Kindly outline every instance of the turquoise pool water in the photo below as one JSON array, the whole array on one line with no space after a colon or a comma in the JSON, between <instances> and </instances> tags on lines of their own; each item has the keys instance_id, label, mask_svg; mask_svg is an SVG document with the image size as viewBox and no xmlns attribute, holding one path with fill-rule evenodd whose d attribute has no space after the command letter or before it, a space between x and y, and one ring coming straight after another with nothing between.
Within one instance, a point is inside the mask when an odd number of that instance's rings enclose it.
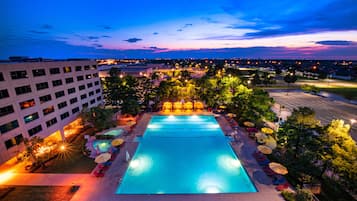
<instances>
[{"instance_id":1,"label":"turquoise pool water","mask_svg":"<svg viewBox=\"0 0 357 201\"><path fill-rule=\"evenodd\" d=\"M98 148L101 153L108 152L111 146L111 140L94 140L93 143L93 148L97 150Z\"/></svg>"},{"instance_id":2,"label":"turquoise pool water","mask_svg":"<svg viewBox=\"0 0 357 201\"><path fill-rule=\"evenodd\" d=\"M189 194L212 193L232 193L255 192L257 191L229 144L218 124L213 116L153 116L146 130L132 159L121 183L118 187L116 193L119 194Z\"/></svg>"},{"instance_id":3,"label":"turquoise pool water","mask_svg":"<svg viewBox=\"0 0 357 201\"><path fill-rule=\"evenodd\" d=\"M119 129L112 130L105 133L103 134L106 135L111 135L116 137L120 135L124 132L123 129L119 128Z\"/></svg>"}]
</instances>

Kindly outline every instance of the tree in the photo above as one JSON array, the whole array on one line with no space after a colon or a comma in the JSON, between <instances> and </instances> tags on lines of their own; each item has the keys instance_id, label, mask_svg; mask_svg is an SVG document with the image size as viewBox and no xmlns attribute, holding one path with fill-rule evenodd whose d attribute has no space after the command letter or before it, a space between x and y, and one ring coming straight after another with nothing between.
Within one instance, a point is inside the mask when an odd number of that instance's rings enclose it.
<instances>
[{"instance_id":1,"label":"tree","mask_svg":"<svg viewBox=\"0 0 357 201\"><path fill-rule=\"evenodd\" d=\"M297 77L294 72L288 72L288 74L284 77L284 81L288 84L288 88L290 87L290 83L295 83L297 81ZM287 93L288 95L288 92Z\"/></svg>"},{"instance_id":2,"label":"tree","mask_svg":"<svg viewBox=\"0 0 357 201\"><path fill-rule=\"evenodd\" d=\"M344 184L348 189L356 191L357 187L357 150L356 143L349 134L350 126L349 124L345 124L343 120L332 120L330 124L326 126L324 131L321 136L321 140L324 146L320 153L321 159L323 163L321 171L321 177L326 170L331 169L336 173L337 173L340 179L340 183Z\"/></svg>"},{"instance_id":3,"label":"tree","mask_svg":"<svg viewBox=\"0 0 357 201\"><path fill-rule=\"evenodd\" d=\"M83 110L80 115L82 119L83 123L87 123L91 125L94 128L99 131L110 127L115 125L115 123L112 118L113 118L113 113L111 109L107 109L99 107L93 107L89 109L88 108Z\"/></svg>"},{"instance_id":4,"label":"tree","mask_svg":"<svg viewBox=\"0 0 357 201\"><path fill-rule=\"evenodd\" d=\"M37 136L35 136L29 139L27 138L24 139L25 151L25 158L26 158L32 163L32 167L40 166L44 166L45 158L40 152L39 154L39 150L44 144L44 139ZM45 154L47 153L42 153Z\"/></svg>"},{"instance_id":5,"label":"tree","mask_svg":"<svg viewBox=\"0 0 357 201\"><path fill-rule=\"evenodd\" d=\"M119 87L121 80L119 77L120 71L118 68L111 68L109 72L110 77L105 78L105 80L103 83L103 90L107 101L110 102L111 105L115 105L118 106L120 101L120 95L121 91L120 91Z\"/></svg>"}]
</instances>

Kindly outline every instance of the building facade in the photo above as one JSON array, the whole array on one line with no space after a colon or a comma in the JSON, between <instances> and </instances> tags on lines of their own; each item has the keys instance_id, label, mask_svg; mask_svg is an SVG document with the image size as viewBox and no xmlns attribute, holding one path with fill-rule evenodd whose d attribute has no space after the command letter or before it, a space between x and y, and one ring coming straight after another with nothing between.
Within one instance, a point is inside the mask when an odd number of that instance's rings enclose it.
<instances>
[{"instance_id":1,"label":"building facade","mask_svg":"<svg viewBox=\"0 0 357 201\"><path fill-rule=\"evenodd\" d=\"M6 62L0 63L0 164L15 156L24 149L23 142L24 138L30 138L34 136L38 136L44 138L55 135L61 139L65 139L66 134L64 130L65 126L76 120L80 112L84 108L90 108L102 104L102 91L96 61L86 60L64 60L62 61L15 62Z\"/></svg>"}]
</instances>

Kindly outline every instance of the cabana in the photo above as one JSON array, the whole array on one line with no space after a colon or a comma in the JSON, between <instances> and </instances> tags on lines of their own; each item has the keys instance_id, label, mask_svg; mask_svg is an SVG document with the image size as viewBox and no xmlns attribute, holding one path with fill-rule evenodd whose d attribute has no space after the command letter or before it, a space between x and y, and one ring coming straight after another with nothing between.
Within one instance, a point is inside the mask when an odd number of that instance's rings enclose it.
<instances>
[{"instance_id":1,"label":"cabana","mask_svg":"<svg viewBox=\"0 0 357 201\"><path fill-rule=\"evenodd\" d=\"M178 102L174 102L173 108L175 112L181 112L182 108L183 107L181 102L177 101Z\"/></svg>"},{"instance_id":2,"label":"cabana","mask_svg":"<svg viewBox=\"0 0 357 201\"><path fill-rule=\"evenodd\" d=\"M199 101L195 101L197 102L194 102L194 109L200 111L204 109L204 106L202 102Z\"/></svg>"},{"instance_id":3,"label":"cabana","mask_svg":"<svg viewBox=\"0 0 357 201\"><path fill-rule=\"evenodd\" d=\"M171 112L172 108L172 103L170 102L164 102L163 107L164 108L162 108L164 112Z\"/></svg>"},{"instance_id":4,"label":"cabana","mask_svg":"<svg viewBox=\"0 0 357 201\"><path fill-rule=\"evenodd\" d=\"M184 104L184 108L186 112L191 112L193 108L193 103L189 101L190 102L185 102Z\"/></svg>"}]
</instances>

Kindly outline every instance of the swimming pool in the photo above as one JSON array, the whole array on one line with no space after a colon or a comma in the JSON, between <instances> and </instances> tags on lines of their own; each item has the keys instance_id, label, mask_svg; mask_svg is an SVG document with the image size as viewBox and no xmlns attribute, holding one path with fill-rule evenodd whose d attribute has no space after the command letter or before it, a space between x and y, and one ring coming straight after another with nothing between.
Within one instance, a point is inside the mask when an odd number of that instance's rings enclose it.
<instances>
[{"instance_id":1,"label":"swimming pool","mask_svg":"<svg viewBox=\"0 0 357 201\"><path fill-rule=\"evenodd\" d=\"M111 146L111 140L94 140L93 143L93 148L96 150L100 149L99 150L101 153L108 152Z\"/></svg>"},{"instance_id":2,"label":"swimming pool","mask_svg":"<svg viewBox=\"0 0 357 201\"><path fill-rule=\"evenodd\" d=\"M216 120L213 116L153 116L146 130L132 159L121 183L118 187L116 193L119 194L189 194L212 193L232 193L255 192L257 191L228 142Z\"/></svg>"},{"instance_id":3,"label":"swimming pool","mask_svg":"<svg viewBox=\"0 0 357 201\"><path fill-rule=\"evenodd\" d=\"M117 136L121 135L124 131L123 129L119 128L120 129L115 129L107 132L102 135L109 135L117 137Z\"/></svg>"}]
</instances>

